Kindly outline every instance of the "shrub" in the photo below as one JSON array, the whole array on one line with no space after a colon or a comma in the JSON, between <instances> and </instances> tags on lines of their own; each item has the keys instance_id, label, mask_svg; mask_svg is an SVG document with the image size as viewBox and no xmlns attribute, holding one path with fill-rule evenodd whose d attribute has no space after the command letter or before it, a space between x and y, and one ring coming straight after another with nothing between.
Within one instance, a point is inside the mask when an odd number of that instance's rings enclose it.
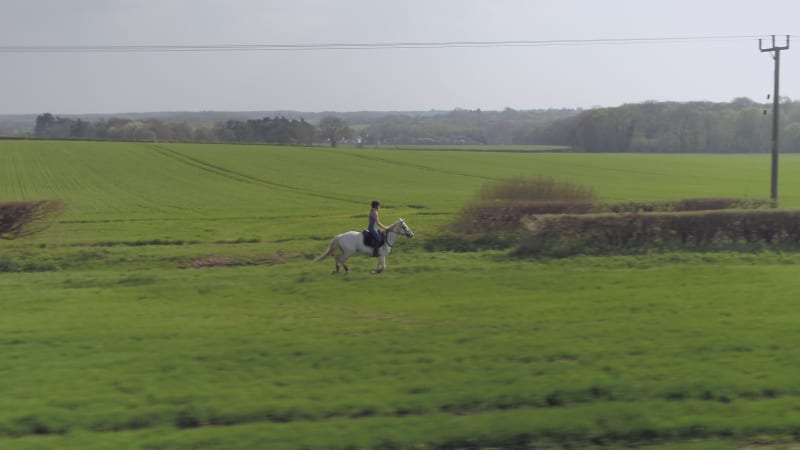
<instances>
[{"instance_id":1,"label":"shrub","mask_svg":"<svg viewBox=\"0 0 800 450\"><path fill-rule=\"evenodd\" d=\"M568 182L543 177L529 178L518 177L510 179L496 181L483 186L477 199L461 211L457 220L450 228L453 231L464 233L498 233L516 231L521 228L521 219L526 216L535 214L586 213L596 209L595 203L597 196L592 188Z\"/></svg>"},{"instance_id":2,"label":"shrub","mask_svg":"<svg viewBox=\"0 0 800 450\"><path fill-rule=\"evenodd\" d=\"M40 200L38 201L24 201L0 202L0 238L9 240L27 236L37 233L51 225L55 217L63 211L64 207L64 202L53 200Z\"/></svg>"},{"instance_id":3,"label":"shrub","mask_svg":"<svg viewBox=\"0 0 800 450\"><path fill-rule=\"evenodd\" d=\"M595 211L597 207L593 202L585 202L552 200L550 201L497 201L481 203L475 203L465 208L451 227L453 231L468 233L494 233L516 231L522 228L522 219L528 216L546 214L582 214Z\"/></svg>"}]
</instances>

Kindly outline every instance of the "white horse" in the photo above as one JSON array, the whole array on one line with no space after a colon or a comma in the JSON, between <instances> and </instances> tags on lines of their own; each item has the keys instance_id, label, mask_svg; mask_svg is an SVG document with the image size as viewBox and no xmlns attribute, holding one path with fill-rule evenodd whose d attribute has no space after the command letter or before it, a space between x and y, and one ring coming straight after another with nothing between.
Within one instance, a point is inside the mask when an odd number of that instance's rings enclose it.
<instances>
[{"instance_id":1,"label":"white horse","mask_svg":"<svg viewBox=\"0 0 800 450\"><path fill-rule=\"evenodd\" d=\"M347 259L357 252L369 256L373 256L373 248L364 244L363 239L363 233L356 231L349 231L344 233L337 235L330 241L327 251L315 259L314 262L319 262L329 256L333 256L337 248L341 250L341 254L336 257L336 269L334 273L338 273L340 269L340 265L344 267L346 273L350 271L345 263ZM388 227L384 244L378 250L378 264L374 273L381 273L385 268L385 258L391 251L399 235L403 234L410 239L415 235L402 218Z\"/></svg>"}]
</instances>

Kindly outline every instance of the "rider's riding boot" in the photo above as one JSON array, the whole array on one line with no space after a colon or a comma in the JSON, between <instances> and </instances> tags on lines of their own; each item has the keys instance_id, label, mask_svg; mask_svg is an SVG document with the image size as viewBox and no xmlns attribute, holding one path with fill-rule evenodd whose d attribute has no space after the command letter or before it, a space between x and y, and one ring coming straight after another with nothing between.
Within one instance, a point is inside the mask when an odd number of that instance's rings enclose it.
<instances>
[{"instance_id":1,"label":"rider's riding boot","mask_svg":"<svg viewBox=\"0 0 800 450\"><path fill-rule=\"evenodd\" d=\"M375 246L374 248L373 246L373 257L377 257L378 256L378 252L380 247L379 246Z\"/></svg>"}]
</instances>

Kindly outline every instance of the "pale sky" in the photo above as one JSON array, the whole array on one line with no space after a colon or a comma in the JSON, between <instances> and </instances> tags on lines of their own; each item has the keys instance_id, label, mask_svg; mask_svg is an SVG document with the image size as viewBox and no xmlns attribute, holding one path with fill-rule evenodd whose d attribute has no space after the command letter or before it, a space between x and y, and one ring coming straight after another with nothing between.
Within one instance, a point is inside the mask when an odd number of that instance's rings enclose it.
<instances>
[{"instance_id":1,"label":"pale sky","mask_svg":"<svg viewBox=\"0 0 800 450\"><path fill-rule=\"evenodd\" d=\"M796 46L781 53L781 95L800 100L800 0L545 0L103 0L0 0L0 114L43 113L65 114L117 112L283 110L316 111L403 110L586 108L648 101L727 101L743 96L762 102L772 90L773 60L769 53L759 53L757 38L674 42L471 48L201 52L15 53L1 50L10 46L114 46L330 44L335 43L357 44L579 40L778 35L778 44L785 44L785 35L797 36Z\"/></svg>"}]
</instances>

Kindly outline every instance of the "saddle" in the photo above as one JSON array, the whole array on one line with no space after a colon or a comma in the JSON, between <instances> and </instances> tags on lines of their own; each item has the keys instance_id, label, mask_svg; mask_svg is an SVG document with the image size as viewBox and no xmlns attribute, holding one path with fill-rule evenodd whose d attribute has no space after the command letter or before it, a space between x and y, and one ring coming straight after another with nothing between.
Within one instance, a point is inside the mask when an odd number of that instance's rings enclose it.
<instances>
[{"instance_id":1,"label":"saddle","mask_svg":"<svg viewBox=\"0 0 800 450\"><path fill-rule=\"evenodd\" d=\"M363 241L365 246L371 247L374 249L373 256L377 256L378 249L386 242L386 232L380 232L382 238L380 242L376 242L370 232L366 229L362 230Z\"/></svg>"}]
</instances>

